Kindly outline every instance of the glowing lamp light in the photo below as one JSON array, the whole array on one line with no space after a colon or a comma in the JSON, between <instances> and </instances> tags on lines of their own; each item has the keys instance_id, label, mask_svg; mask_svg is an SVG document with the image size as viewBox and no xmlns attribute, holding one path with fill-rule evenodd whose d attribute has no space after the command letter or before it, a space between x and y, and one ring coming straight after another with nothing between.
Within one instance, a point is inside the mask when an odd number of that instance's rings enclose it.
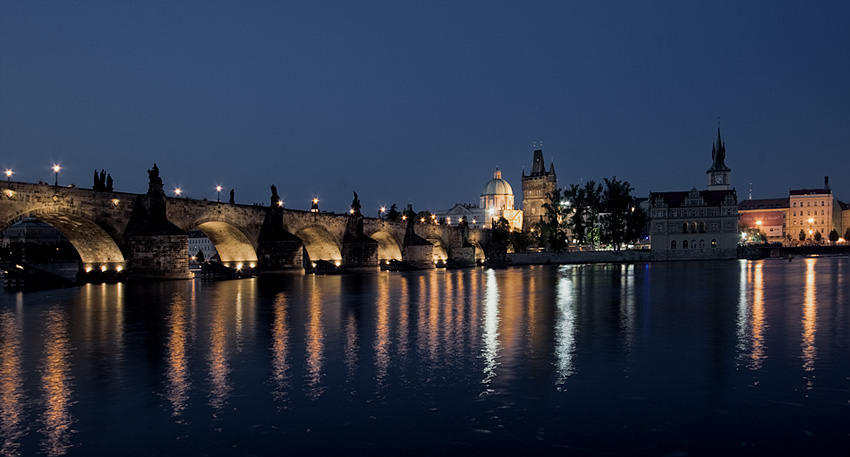
<instances>
[{"instance_id":1,"label":"glowing lamp light","mask_svg":"<svg viewBox=\"0 0 850 457\"><path fill-rule=\"evenodd\" d=\"M284 203L282 200L278 200L278 202L277 202L279 207L283 207Z\"/></svg>"},{"instance_id":2,"label":"glowing lamp light","mask_svg":"<svg viewBox=\"0 0 850 457\"><path fill-rule=\"evenodd\" d=\"M92 267L91 266L87 266L85 269L86 273L88 273L92 271Z\"/></svg>"},{"instance_id":3,"label":"glowing lamp light","mask_svg":"<svg viewBox=\"0 0 850 457\"><path fill-rule=\"evenodd\" d=\"M402 218L403 221L407 219L406 215L403 215Z\"/></svg>"},{"instance_id":4,"label":"glowing lamp light","mask_svg":"<svg viewBox=\"0 0 850 457\"><path fill-rule=\"evenodd\" d=\"M255 264L254 263L250 263L249 266L251 269L255 268Z\"/></svg>"},{"instance_id":5,"label":"glowing lamp light","mask_svg":"<svg viewBox=\"0 0 850 457\"><path fill-rule=\"evenodd\" d=\"M424 218L420 218L420 223L424 223L425 219Z\"/></svg>"},{"instance_id":6,"label":"glowing lamp light","mask_svg":"<svg viewBox=\"0 0 850 457\"><path fill-rule=\"evenodd\" d=\"M179 188L175 188L174 191L175 194L178 198L181 195L182 191L183 190Z\"/></svg>"},{"instance_id":7,"label":"glowing lamp light","mask_svg":"<svg viewBox=\"0 0 850 457\"><path fill-rule=\"evenodd\" d=\"M119 199L113 199L110 201L114 204L113 205L117 207L119 205L120 201Z\"/></svg>"},{"instance_id":8,"label":"glowing lamp light","mask_svg":"<svg viewBox=\"0 0 850 457\"><path fill-rule=\"evenodd\" d=\"M107 270L107 266L102 264L100 268L101 272L105 272Z\"/></svg>"},{"instance_id":9,"label":"glowing lamp light","mask_svg":"<svg viewBox=\"0 0 850 457\"><path fill-rule=\"evenodd\" d=\"M334 265L338 267L341 265L341 262L337 260L337 261L334 262Z\"/></svg>"},{"instance_id":10,"label":"glowing lamp light","mask_svg":"<svg viewBox=\"0 0 850 457\"><path fill-rule=\"evenodd\" d=\"M237 270L241 270L243 266L243 265L241 262L236 264L236 268Z\"/></svg>"},{"instance_id":11,"label":"glowing lamp light","mask_svg":"<svg viewBox=\"0 0 850 457\"><path fill-rule=\"evenodd\" d=\"M119 272L121 272L123 270L123 266L120 266L120 265L116 267L116 271Z\"/></svg>"},{"instance_id":12,"label":"glowing lamp light","mask_svg":"<svg viewBox=\"0 0 850 457\"><path fill-rule=\"evenodd\" d=\"M220 186L216 186L217 193L218 191L219 193L222 189L222 186L218 185Z\"/></svg>"},{"instance_id":13,"label":"glowing lamp light","mask_svg":"<svg viewBox=\"0 0 850 457\"><path fill-rule=\"evenodd\" d=\"M7 178L11 178L14 172L10 169L6 169L5 172Z\"/></svg>"},{"instance_id":14,"label":"glowing lamp light","mask_svg":"<svg viewBox=\"0 0 850 457\"><path fill-rule=\"evenodd\" d=\"M312 202L315 204L317 204L319 201L319 199L317 198L313 198Z\"/></svg>"},{"instance_id":15,"label":"glowing lamp light","mask_svg":"<svg viewBox=\"0 0 850 457\"><path fill-rule=\"evenodd\" d=\"M355 212L356 211L352 208L351 210L350 208L350 214L354 214Z\"/></svg>"},{"instance_id":16,"label":"glowing lamp light","mask_svg":"<svg viewBox=\"0 0 850 457\"><path fill-rule=\"evenodd\" d=\"M316 262L312 262L312 266L314 269L317 265Z\"/></svg>"},{"instance_id":17,"label":"glowing lamp light","mask_svg":"<svg viewBox=\"0 0 850 457\"><path fill-rule=\"evenodd\" d=\"M52 168L55 173L57 173L61 170L61 166L57 164L54 164Z\"/></svg>"}]
</instances>

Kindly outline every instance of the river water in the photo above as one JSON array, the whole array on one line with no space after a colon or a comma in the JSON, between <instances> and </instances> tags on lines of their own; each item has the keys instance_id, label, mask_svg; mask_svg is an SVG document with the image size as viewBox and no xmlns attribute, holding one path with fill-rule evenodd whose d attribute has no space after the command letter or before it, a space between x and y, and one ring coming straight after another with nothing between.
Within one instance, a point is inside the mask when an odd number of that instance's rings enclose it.
<instances>
[{"instance_id":1,"label":"river water","mask_svg":"<svg viewBox=\"0 0 850 457\"><path fill-rule=\"evenodd\" d=\"M0 301L0 455L575 455L849 455L850 435L850 259L837 257L793 260L727 261L391 272L359 276L303 276L214 282L184 281L101 285L32 293L2 293Z\"/></svg>"}]
</instances>

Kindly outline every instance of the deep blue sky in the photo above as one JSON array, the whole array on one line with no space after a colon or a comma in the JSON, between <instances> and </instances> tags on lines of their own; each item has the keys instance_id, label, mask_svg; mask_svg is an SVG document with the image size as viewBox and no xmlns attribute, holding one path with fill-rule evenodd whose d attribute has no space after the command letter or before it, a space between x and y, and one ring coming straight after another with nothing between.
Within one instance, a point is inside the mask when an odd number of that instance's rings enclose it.
<instances>
[{"instance_id":1,"label":"deep blue sky","mask_svg":"<svg viewBox=\"0 0 850 457\"><path fill-rule=\"evenodd\" d=\"M838 197L850 201L850 4L846 0L809 2L497 2L178 2L37 2L0 0L0 167L12 167L21 181L53 180L52 163L61 162L60 183L91 187L93 170L104 168L114 177L117 191L145 192L148 168L156 161L168 191L179 184L189 196L215 198L214 185L235 188L238 203L268 202L268 185L276 184L288 207L306 209L314 194L322 198L322 209L344 211L356 189L367 208L412 201L417 209L445 209L457 202L474 202L497 165L520 197L520 174L531 167L533 141L542 141L547 162L554 160L560 185L613 176L630 181L640 197L654 191L704 188L719 117L727 147L727 160L740 199L746 198L751 181L754 198L785 197L789 188L820 187L827 174Z\"/></svg>"}]
</instances>

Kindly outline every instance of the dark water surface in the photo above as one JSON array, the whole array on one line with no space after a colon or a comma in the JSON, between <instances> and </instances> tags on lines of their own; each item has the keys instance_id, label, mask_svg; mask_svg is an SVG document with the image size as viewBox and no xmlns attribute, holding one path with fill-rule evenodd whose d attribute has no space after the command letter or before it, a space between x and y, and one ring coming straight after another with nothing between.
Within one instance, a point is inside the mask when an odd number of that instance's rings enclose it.
<instances>
[{"instance_id":1,"label":"dark water surface","mask_svg":"<svg viewBox=\"0 0 850 457\"><path fill-rule=\"evenodd\" d=\"M537 267L374 274L363 276L305 276L218 282L187 281L84 286L75 290L0 294L0 455L670 455L850 455L850 258L809 258L791 262L774 260Z\"/></svg>"}]
</instances>

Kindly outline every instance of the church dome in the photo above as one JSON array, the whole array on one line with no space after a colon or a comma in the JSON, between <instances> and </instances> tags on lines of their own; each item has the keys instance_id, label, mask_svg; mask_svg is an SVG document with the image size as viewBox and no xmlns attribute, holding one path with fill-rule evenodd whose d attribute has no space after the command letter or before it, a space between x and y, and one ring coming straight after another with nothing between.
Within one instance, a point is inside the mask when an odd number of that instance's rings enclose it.
<instances>
[{"instance_id":1,"label":"church dome","mask_svg":"<svg viewBox=\"0 0 850 457\"><path fill-rule=\"evenodd\" d=\"M494 174L494 178L489 181L484 187L481 196L500 195L508 195L513 196L512 188L508 182L501 178L501 171L497 168Z\"/></svg>"}]
</instances>

